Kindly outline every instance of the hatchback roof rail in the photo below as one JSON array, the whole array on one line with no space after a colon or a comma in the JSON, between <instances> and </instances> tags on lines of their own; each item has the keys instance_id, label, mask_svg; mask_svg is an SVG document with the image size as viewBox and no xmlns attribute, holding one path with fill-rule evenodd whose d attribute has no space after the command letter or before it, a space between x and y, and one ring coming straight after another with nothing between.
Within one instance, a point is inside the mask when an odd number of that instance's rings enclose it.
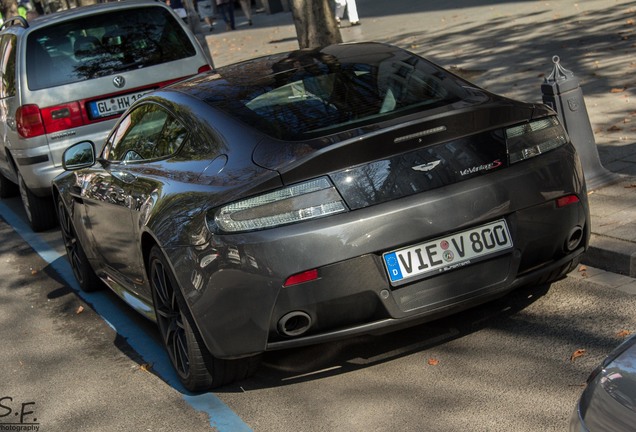
<instances>
[{"instance_id":1,"label":"hatchback roof rail","mask_svg":"<svg viewBox=\"0 0 636 432\"><path fill-rule=\"evenodd\" d=\"M28 28L29 26L28 22L24 17L20 16L14 16L4 21L4 23L0 26L0 30L15 25L20 25L25 28Z\"/></svg>"}]
</instances>

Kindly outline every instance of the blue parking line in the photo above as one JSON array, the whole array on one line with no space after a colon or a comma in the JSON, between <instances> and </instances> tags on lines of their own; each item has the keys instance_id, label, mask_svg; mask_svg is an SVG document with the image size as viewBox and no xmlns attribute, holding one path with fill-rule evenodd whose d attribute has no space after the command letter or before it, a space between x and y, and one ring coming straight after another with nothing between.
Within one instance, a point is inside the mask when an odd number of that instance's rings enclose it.
<instances>
[{"instance_id":1,"label":"blue parking line","mask_svg":"<svg viewBox=\"0 0 636 432\"><path fill-rule=\"evenodd\" d=\"M77 295L88 304L120 335L125 338L128 343L147 363L152 364L152 370L177 391L181 393L184 400L196 410L206 413L209 417L211 427L220 432L252 432L251 428L213 393L196 394L188 392L181 384L171 364L164 348L152 338L148 337L131 319L128 315L131 311L124 311L119 305L114 302L110 293L104 292L84 293L78 286L69 263L65 255L61 255L39 236L8 206L0 200L0 216L51 266Z\"/></svg>"}]
</instances>

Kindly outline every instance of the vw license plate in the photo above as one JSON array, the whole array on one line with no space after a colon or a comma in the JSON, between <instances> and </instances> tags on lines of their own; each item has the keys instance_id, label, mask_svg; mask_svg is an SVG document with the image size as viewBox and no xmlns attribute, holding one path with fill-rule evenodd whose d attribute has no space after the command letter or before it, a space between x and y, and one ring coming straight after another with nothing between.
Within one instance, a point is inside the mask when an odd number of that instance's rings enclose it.
<instances>
[{"instance_id":1,"label":"vw license plate","mask_svg":"<svg viewBox=\"0 0 636 432\"><path fill-rule=\"evenodd\" d=\"M88 103L88 108L91 118L94 119L116 115L123 113L126 109L132 105L132 103L150 91L144 91L130 94L116 96Z\"/></svg>"},{"instance_id":2,"label":"vw license plate","mask_svg":"<svg viewBox=\"0 0 636 432\"><path fill-rule=\"evenodd\" d=\"M384 254L383 257L391 282L395 283L411 278L433 272L440 273L469 265L488 256L513 248L513 243L506 223L504 219L427 242Z\"/></svg>"}]
</instances>

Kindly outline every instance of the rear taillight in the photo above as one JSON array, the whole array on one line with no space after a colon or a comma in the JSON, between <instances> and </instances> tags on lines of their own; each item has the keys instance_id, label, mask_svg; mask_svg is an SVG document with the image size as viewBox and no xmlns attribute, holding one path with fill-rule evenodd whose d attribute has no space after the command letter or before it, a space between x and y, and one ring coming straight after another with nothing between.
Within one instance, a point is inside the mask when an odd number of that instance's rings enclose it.
<instances>
[{"instance_id":1,"label":"rear taillight","mask_svg":"<svg viewBox=\"0 0 636 432\"><path fill-rule=\"evenodd\" d=\"M51 107L43 108L41 112L45 128L47 134L82 126L83 122L79 102L73 102L62 105Z\"/></svg>"},{"instance_id":2,"label":"rear taillight","mask_svg":"<svg viewBox=\"0 0 636 432\"><path fill-rule=\"evenodd\" d=\"M23 105L18 108L16 112L16 121L18 133L23 137L26 138L36 137L45 133L44 126L39 107L36 105Z\"/></svg>"},{"instance_id":3,"label":"rear taillight","mask_svg":"<svg viewBox=\"0 0 636 432\"><path fill-rule=\"evenodd\" d=\"M529 159L559 147L567 143L568 139L566 132L559 122L556 116L553 116L516 126L506 129L506 141L510 164Z\"/></svg>"},{"instance_id":4,"label":"rear taillight","mask_svg":"<svg viewBox=\"0 0 636 432\"><path fill-rule=\"evenodd\" d=\"M65 104L41 109L36 105L24 105L18 108L16 112L16 118L17 128L20 135L25 138L31 138L45 134L53 133L77 127L82 126L83 122L79 102L72 102Z\"/></svg>"},{"instance_id":5,"label":"rear taillight","mask_svg":"<svg viewBox=\"0 0 636 432\"><path fill-rule=\"evenodd\" d=\"M265 229L293 223L301 222L348 211L347 207L335 188L327 177L321 177L261 195L249 198L223 206L215 213L209 214L208 225L212 231L237 232Z\"/></svg>"},{"instance_id":6,"label":"rear taillight","mask_svg":"<svg viewBox=\"0 0 636 432\"><path fill-rule=\"evenodd\" d=\"M210 65L203 65L205 66L201 66L198 70L198 73L201 73L211 71L212 69Z\"/></svg>"}]
</instances>

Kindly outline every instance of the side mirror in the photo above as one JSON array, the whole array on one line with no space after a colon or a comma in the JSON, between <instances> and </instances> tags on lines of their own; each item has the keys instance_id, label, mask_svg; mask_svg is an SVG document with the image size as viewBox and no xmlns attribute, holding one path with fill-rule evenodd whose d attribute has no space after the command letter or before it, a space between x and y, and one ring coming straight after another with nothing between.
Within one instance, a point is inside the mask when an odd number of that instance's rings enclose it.
<instances>
[{"instance_id":1,"label":"side mirror","mask_svg":"<svg viewBox=\"0 0 636 432\"><path fill-rule=\"evenodd\" d=\"M62 163L64 170L71 171L89 167L95 165L95 152L93 143L89 141L82 141L67 148L63 154Z\"/></svg>"}]
</instances>

